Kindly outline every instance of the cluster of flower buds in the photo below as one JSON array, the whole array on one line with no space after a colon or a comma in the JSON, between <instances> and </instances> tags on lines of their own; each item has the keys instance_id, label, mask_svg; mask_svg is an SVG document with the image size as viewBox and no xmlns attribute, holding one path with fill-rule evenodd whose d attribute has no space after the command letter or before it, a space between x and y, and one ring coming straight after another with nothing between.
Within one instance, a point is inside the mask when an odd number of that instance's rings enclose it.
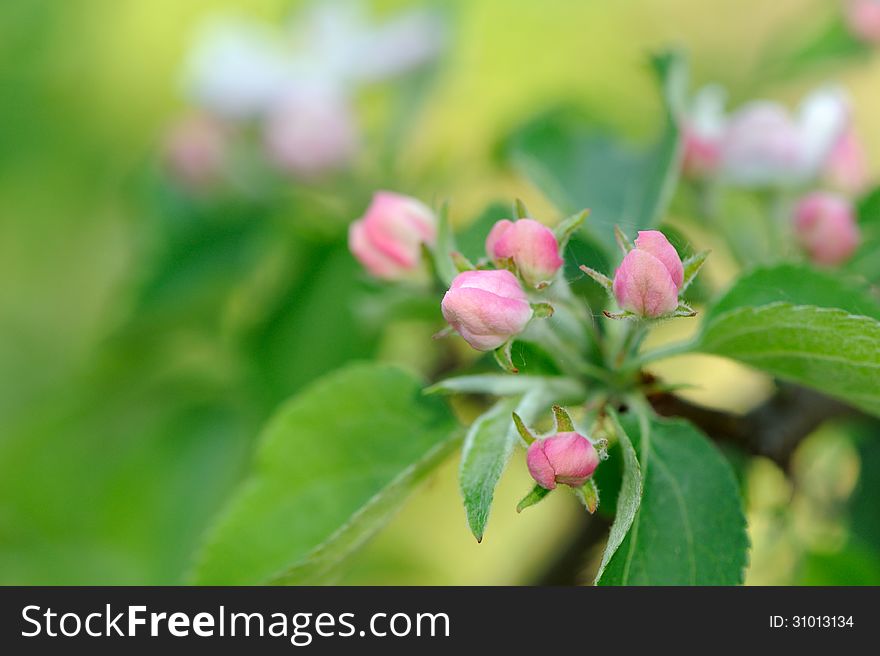
<instances>
[{"instance_id":1,"label":"cluster of flower buds","mask_svg":"<svg viewBox=\"0 0 880 656\"><path fill-rule=\"evenodd\" d=\"M598 506L598 489L591 478L601 461L606 458L606 442L602 439L595 444L587 437L576 431L569 415L563 407L553 406L556 427L548 436L535 437L517 414L513 413L513 420L521 437L527 446L527 466L530 474L537 484L534 490L521 501L517 508L518 512L539 501L549 492L561 484L572 488L592 514Z\"/></svg>"},{"instance_id":2,"label":"cluster of flower buds","mask_svg":"<svg viewBox=\"0 0 880 656\"><path fill-rule=\"evenodd\" d=\"M301 179L312 179L349 166L358 152L360 129L352 107L352 97L363 85L375 83L425 64L438 55L444 41L442 20L435 13L424 10L411 10L377 25L367 19L361 2L316 2L286 28L235 17L212 18L203 25L188 56L183 77L186 94L199 113L228 125L241 124L258 127L266 158L280 170ZM185 184L217 179L219 170L230 164L225 156L230 147L217 142L230 139L234 132L227 130L212 133L209 157L204 127L186 118L173 128L166 155L172 172Z\"/></svg>"},{"instance_id":3,"label":"cluster of flower buds","mask_svg":"<svg viewBox=\"0 0 880 656\"><path fill-rule=\"evenodd\" d=\"M847 23L854 35L867 42L880 45L880 0L846 0L845 13Z\"/></svg>"}]
</instances>

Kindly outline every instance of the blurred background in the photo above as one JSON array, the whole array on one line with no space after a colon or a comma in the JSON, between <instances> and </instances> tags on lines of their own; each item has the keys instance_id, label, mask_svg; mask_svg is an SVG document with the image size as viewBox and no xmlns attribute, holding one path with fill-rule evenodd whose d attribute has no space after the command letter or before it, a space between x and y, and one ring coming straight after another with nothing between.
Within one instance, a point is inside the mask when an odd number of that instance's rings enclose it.
<instances>
[{"instance_id":1,"label":"blurred background","mask_svg":"<svg viewBox=\"0 0 880 656\"><path fill-rule=\"evenodd\" d=\"M290 0L68 0L0 3L0 566L1 584L172 584L184 581L202 535L245 470L259 428L278 404L313 379L349 360L378 357L434 375L456 356L456 345L429 345L439 314L435 303L384 319L394 299L367 281L345 246L345 227L362 213L374 188L388 188L433 202L451 199L455 221L464 226L493 203L521 196L536 215L555 221L558 215L545 198L500 162L499 145L513 129L541 111L567 102L587 109L637 141L655 133L661 107L645 60L648 53L673 44L689 53L693 88L720 81L734 105L756 96L794 104L809 88L829 80L847 86L875 180L880 162L880 51L811 67L807 73L771 75L765 62L777 50L821 31L841 10L828 0L592 0L460 0L432 5L442 18L442 43L429 62L362 87L349 99L359 124L358 150L348 168L328 176L297 175L253 160L253 151L236 152L237 170L223 185L183 175L169 138L194 108L185 77L186 60L207 19L219 14L281 26L304 5ZM838 424L823 428L800 447L790 479L768 461L754 460L740 466L753 542L749 584L880 584L880 522L874 501L880 482L880 450L867 432ZM583 515L573 498L554 494L539 511L517 515L513 509L529 481L523 462L514 459L498 490L489 536L478 546L467 529L456 486L456 455L413 498L385 530L358 554L340 582L403 584L516 584L537 581ZM698 385L690 396L713 405L743 411L765 395L770 382L735 365L694 357L664 365ZM424 4L384 1L368 4L368 15L377 22ZM728 274L722 262L711 264L707 275L720 284Z\"/></svg>"}]
</instances>

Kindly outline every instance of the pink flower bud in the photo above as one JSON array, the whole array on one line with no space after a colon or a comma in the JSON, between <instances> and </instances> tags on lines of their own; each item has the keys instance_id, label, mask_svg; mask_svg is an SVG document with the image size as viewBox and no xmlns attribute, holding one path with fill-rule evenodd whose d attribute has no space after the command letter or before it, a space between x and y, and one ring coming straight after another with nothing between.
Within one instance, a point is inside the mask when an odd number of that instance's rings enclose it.
<instances>
[{"instance_id":1,"label":"pink flower bud","mask_svg":"<svg viewBox=\"0 0 880 656\"><path fill-rule=\"evenodd\" d=\"M640 231L635 242L635 248L628 253L615 273L613 284L613 292L621 308L646 318L655 318L673 312L678 306L678 292L683 282L683 265L675 249L660 231Z\"/></svg>"},{"instance_id":2,"label":"pink flower bud","mask_svg":"<svg viewBox=\"0 0 880 656\"><path fill-rule=\"evenodd\" d=\"M529 447L527 453L527 464L530 474L541 487L552 490L559 483L575 487L581 487L595 470L599 463L599 456L595 448L587 438L575 432L562 432L547 438L535 440Z\"/></svg>"},{"instance_id":3,"label":"pink flower bud","mask_svg":"<svg viewBox=\"0 0 880 656\"><path fill-rule=\"evenodd\" d=\"M170 172L178 181L191 188L201 189L216 183L222 176L227 159L228 151L229 130L222 122L207 115L194 115L185 118L172 127L167 137L165 145L165 161Z\"/></svg>"},{"instance_id":4,"label":"pink flower bud","mask_svg":"<svg viewBox=\"0 0 880 656\"><path fill-rule=\"evenodd\" d=\"M421 244L433 245L436 238L436 218L431 209L416 199L386 191L380 191L375 194L364 216L350 225L349 233L349 248L354 255L374 277L389 280L397 280L410 277L418 272L422 256Z\"/></svg>"},{"instance_id":5,"label":"pink flower bud","mask_svg":"<svg viewBox=\"0 0 880 656\"><path fill-rule=\"evenodd\" d=\"M508 270L477 270L463 272L456 276L441 303L442 313L447 322L475 349L485 351L495 349L523 330L532 316L532 310L526 294L516 277Z\"/></svg>"},{"instance_id":6,"label":"pink flower bud","mask_svg":"<svg viewBox=\"0 0 880 656\"><path fill-rule=\"evenodd\" d=\"M857 195L864 191L869 181L868 167L864 148L851 128L841 138L836 144L829 155L825 172L827 180L835 187L849 194Z\"/></svg>"},{"instance_id":7,"label":"pink flower bud","mask_svg":"<svg viewBox=\"0 0 880 656\"><path fill-rule=\"evenodd\" d=\"M498 221L493 227L486 240L486 248L488 256L499 265L504 260L511 258L520 274L527 284L533 287L552 280L556 273L564 263L559 254L559 245L552 230L533 219L521 219L514 222L507 220Z\"/></svg>"},{"instance_id":8,"label":"pink flower bud","mask_svg":"<svg viewBox=\"0 0 880 656\"><path fill-rule=\"evenodd\" d=\"M831 266L841 264L849 258L859 245L860 235L851 203L843 197L831 193L815 192L801 199L796 206L794 213L794 230L798 241L813 261L819 264Z\"/></svg>"},{"instance_id":9,"label":"pink flower bud","mask_svg":"<svg viewBox=\"0 0 880 656\"><path fill-rule=\"evenodd\" d=\"M264 137L268 157L281 169L301 178L312 179L346 167L352 162L358 147L358 132L355 119L347 100L338 92L329 89L313 88L305 88L290 93L273 108L267 118Z\"/></svg>"},{"instance_id":10,"label":"pink flower bud","mask_svg":"<svg viewBox=\"0 0 880 656\"><path fill-rule=\"evenodd\" d=\"M880 0L847 0L846 13L847 22L852 32L859 38L872 43L880 43Z\"/></svg>"},{"instance_id":11,"label":"pink flower bud","mask_svg":"<svg viewBox=\"0 0 880 656\"><path fill-rule=\"evenodd\" d=\"M683 131L683 155L682 166L684 175L693 179L700 179L714 175L720 166L722 141L726 127L726 118L724 112L725 91L714 84L702 89L696 94L690 111L684 122Z\"/></svg>"}]
</instances>

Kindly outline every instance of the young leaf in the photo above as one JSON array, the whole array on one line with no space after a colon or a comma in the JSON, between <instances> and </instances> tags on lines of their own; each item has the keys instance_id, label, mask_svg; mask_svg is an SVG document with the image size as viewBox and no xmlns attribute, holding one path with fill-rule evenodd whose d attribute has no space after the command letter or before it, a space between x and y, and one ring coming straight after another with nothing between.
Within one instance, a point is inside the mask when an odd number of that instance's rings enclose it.
<instances>
[{"instance_id":1,"label":"young leaf","mask_svg":"<svg viewBox=\"0 0 880 656\"><path fill-rule=\"evenodd\" d=\"M333 373L316 382L283 406L264 429L250 474L217 523L198 558L193 579L198 584L248 585L268 582L293 570L297 577L313 580L307 564L319 548L323 555L317 561L324 570L334 558L346 555L351 549L331 547L336 538L358 544L377 530L405 498L405 494L424 474L455 430L455 422L442 402L420 394L421 381L388 365L358 364ZM343 529L353 521L357 528Z\"/></svg>"},{"instance_id":2,"label":"young leaf","mask_svg":"<svg viewBox=\"0 0 880 656\"><path fill-rule=\"evenodd\" d=\"M530 215L528 209L525 204L521 199L517 198L514 202L513 209L513 214L515 219L519 219L530 218Z\"/></svg>"},{"instance_id":3,"label":"young leaf","mask_svg":"<svg viewBox=\"0 0 880 656\"><path fill-rule=\"evenodd\" d=\"M612 411L610 415L623 459L623 470L621 483L617 498L616 512L596 578L597 583L601 578L611 558L615 554L627 535L632 525L640 505L642 494L642 472L632 442L623 428L617 415ZM650 430L647 424L642 431Z\"/></svg>"},{"instance_id":4,"label":"young leaf","mask_svg":"<svg viewBox=\"0 0 880 656\"><path fill-rule=\"evenodd\" d=\"M581 382L572 378L526 375L513 376L502 374L480 374L474 375L454 377L443 380L425 389L425 394L446 393L462 393L491 394L497 396L520 395L538 387L547 387L555 391L560 398L569 399L583 398L586 392Z\"/></svg>"},{"instance_id":5,"label":"young leaf","mask_svg":"<svg viewBox=\"0 0 880 656\"><path fill-rule=\"evenodd\" d=\"M869 317L853 315L843 310L810 306L795 306L788 303L774 303L755 308L745 307L727 312L715 318L705 329L695 346L696 350L734 359L781 378L813 388L875 415L880 414L880 322Z\"/></svg>"},{"instance_id":6,"label":"young leaf","mask_svg":"<svg viewBox=\"0 0 880 656\"><path fill-rule=\"evenodd\" d=\"M623 422L623 429L636 440L643 479L641 504L623 541L604 566L597 581L598 585L734 585L743 583L749 544L738 486L729 464L711 443L689 423L681 420L669 421L645 417L638 423L629 415Z\"/></svg>"},{"instance_id":7,"label":"young leaf","mask_svg":"<svg viewBox=\"0 0 880 656\"><path fill-rule=\"evenodd\" d=\"M455 265L452 254L457 251L455 240L449 217L449 208L448 203L444 203L441 207L438 214L438 227L436 244L433 250L433 262L435 271L444 284L449 285L459 272Z\"/></svg>"},{"instance_id":8,"label":"young leaf","mask_svg":"<svg viewBox=\"0 0 880 656\"><path fill-rule=\"evenodd\" d=\"M551 491L536 484L532 491L527 494L517 505L516 510L517 513L521 513L523 510L536 504L545 498Z\"/></svg>"},{"instance_id":9,"label":"young leaf","mask_svg":"<svg viewBox=\"0 0 880 656\"><path fill-rule=\"evenodd\" d=\"M475 420L468 431L463 448L459 477L460 485L469 527L478 542L482 541L497 483L506 465L513 446L511 435L511 415L516 408L520 399L516 397L501 399L489 410Z\"/></svg>"},{"instance_id":10,"label":"young leaf","mask_svg":"<svg viewBox=\"0 0 880 656\"><path fill-rule=\"evenodd\" d=\"M554 234L558 242L560 256L563 256L565 249L571 238L584 222L590 213L590 209L585 209L570 216L564 219L557 224L554 229Z\"/></svg>"},{"instance_id":11,"label":"young leaf","mask_svg":"<svg viewBox=\"0 0 880 656\"><path fill-rule=\"evenodd\" d=\"M709 255L710 251L701 251L689 257L683 262L684 272L683 283L678 293L683 293L689 287L696 277Z\"/></svg>"}]
</instances>

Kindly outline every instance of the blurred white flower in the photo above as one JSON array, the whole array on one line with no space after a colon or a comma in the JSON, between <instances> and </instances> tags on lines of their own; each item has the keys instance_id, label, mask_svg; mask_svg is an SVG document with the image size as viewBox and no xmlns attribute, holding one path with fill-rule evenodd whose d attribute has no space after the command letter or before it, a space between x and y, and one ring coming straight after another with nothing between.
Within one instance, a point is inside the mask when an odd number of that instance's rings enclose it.
<instances>
[{"instance_id":1,"label":"blurred white flower","mask_svg":"<svg viewBox=\"0 0 880 656\"><path fill-rule=\"evenodd\" d=\"M198 105L221 116L239 119L252 117L263 112L281 95L292 79L292 64L290 54L278 32L266 25L239 18L226 17L209 20L199 31L185 66L184 81L187 95Z\"/></svg>"},{"instance_id":2,"label":"blurred white flower","mask_svg":"<svg viewBox=\"0 0 880 656\"><path fill-rule=\"evenodd\" d=\"M439 54L444 40L444 23L436 13L416 9L376 23L367 18L363 2L341 0L316 3L295 17L287 28L231 17L211 20L200 30L185 68L186 94L205 112L227 119L243 120L256 119L262 131L267 157L282 169L301 177L312 177L349 165L358 148L358 124L349 102L360 85L377 82L420 66Z\"/></svg>"},{"instance_id":3,"label":"blurred white flower","mask_svg":"<svg viewBox=\"0 0 880 656\"><path fill-rule=\"evenodd\" d=\"M833 148L847 127L849 113L848 104L843 93L839 89L825 88L812 93L803 101L796 118L781 104L770 101L754 101L745 105L731 116L724 137L721 150L721 177L728 183L741 186L791 186L807 183L820 175Z\"/></svg>"},{"instance_id":4,"label":"blurred white flower","mask_svg":"<svg viewBox=\"0 0 880 656\"><path fill-rule=\"evenodd\" d=\"M363 3L355 0L315 3L310 9L291 22L291 36L299 59L298 66L320 72L324 78L347 86L375 82L406 72L426 63L438 55L445 42L445 23L438 14L429 10L417 9L398 14L380 23L374 23L368 19Z\"/></svg>"}]
</instances>

